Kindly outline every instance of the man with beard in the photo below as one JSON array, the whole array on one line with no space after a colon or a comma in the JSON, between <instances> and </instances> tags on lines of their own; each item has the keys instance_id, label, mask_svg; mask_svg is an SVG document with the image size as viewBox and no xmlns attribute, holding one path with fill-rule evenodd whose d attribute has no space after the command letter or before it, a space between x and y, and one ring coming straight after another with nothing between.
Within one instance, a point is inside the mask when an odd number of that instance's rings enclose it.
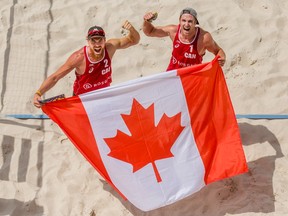
<instances>
[{"instance_id":1,"label":"man with beard","mask_svg":"<svg viewBox=\"0 0 288 216\"><path fill-rule=\"evenodd\" d=\"M88 46L83 47L71 54L65 63L55 72L48 77L41 85L34 95L34 106L40 109L41 105L40 101L42 95L50 89L62 78L70 72L75 69L76 80L75 80L73 88L73 95L77 95L94 90L110 86L112 79L111 77L112 73L111 60L117 49L124 49L136 44L140 41L140 36L137 30L126 20L122 27L129 31L128 35L120 38L106 40L105 33L103 29L99 26L93 26L88 30L87 37Z\"/></svg>"},{"instance_id":2,"label":"man with beard","mask_svg":"<svg viewBox=\"0 0 288 216\"><path fill-rule=\"evenodd\" d=\"M144 15L143 30L144 34L151 37L164 37L169 36L173 43L173 47L172 56L170 62L168 66L167 71L175 69L189 66L202 63L203 56L205 55L206 50L207 50L215 55L219 56L218 60L220 65L223 66L226 58L225 53L221 47L214 41L210 33L206 31L199 27L199 23L197 17L197 12L192 8L186 8L181 11L179 19L179 25L154 26L151 21L156 19L157 13L148 12Z\"/></svg>"}]
</instances>

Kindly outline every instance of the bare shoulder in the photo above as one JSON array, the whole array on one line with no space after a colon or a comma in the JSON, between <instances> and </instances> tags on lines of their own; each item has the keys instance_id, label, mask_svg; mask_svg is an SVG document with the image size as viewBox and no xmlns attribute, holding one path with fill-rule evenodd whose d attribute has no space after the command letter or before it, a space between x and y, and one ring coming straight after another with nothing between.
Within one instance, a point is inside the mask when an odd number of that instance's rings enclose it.
<instances>
[{"instance_id":1,"label":"bare shoulder","mask_svg":"<svg viewBox=\"0 0 288 216\"><path fill-rule=\"evenodd\" d=\"M120 45L120 39L110 39L106 42L105 46L107 50L109 56L112 60L112 58L114 55L116 51L116 50Z\"/></svg>"},{"instance_id":2,"label":"bare shoulder","mask_svg":"<svg viewBox=\"0 0 288 216\"><path fill-rule=\"evenodd\" d=\"M77 50L71 54L67 61L67 62L75 67L76 66L82 63L82 62L85 58L84 57L84 51L83 47L81 48L78 50Z\"/></svg>"},{"instance_id":3,"label":"bare shoulder","mask_svg":"<svg viewBox=\"0 0 288 216\"><path fill-rule=\"evenodd\" d=\"M199 28L200 32L199 36L202 37L208 37L206 36L210 34L210 33L204 29L200 27Z\"/></svg>"},{"instance_id":4,"label":"bare shoulder","mask_svg":"<svg viewBox=\"0 0 288 216\"><path fill-rule=\"evenodd\" d=\"M79 49L74 52L73 52L71 56L73 56L73 57L78 59L79 58L83 58L84 56L84 51L83 47Z\"/></svg>"},{"instance_id":5,"label":"bare shoulder","mask_svg":"<svg viewBox=\"0 0 288 216\"><path fill-rule=\"evenodd\" d=\"M207 43L207 42L209 43L213 41L213 39L211 33L199 27L200 31L200 33L199 37L202 38L203 43Z\"/></svg>"}]
</instances>

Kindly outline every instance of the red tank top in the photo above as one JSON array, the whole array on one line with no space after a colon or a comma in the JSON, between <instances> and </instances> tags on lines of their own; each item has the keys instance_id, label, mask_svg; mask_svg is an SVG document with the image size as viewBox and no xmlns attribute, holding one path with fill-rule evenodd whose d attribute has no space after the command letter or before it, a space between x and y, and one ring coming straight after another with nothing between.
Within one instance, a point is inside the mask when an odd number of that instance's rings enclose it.
<instances>
[{"instance_id":1,"label":"red tank top","mask_svg":"<svg viewBox=\"0 0 288 216\"><path fill-rule=\"evenodd\" d=\"M112 79L111 75L112 73L111 60L106 49L105 47L105 49L103 58L99 61L95 62L92 62L89 58L87 52L87 48L86 46L82 49L84 49L84 54L85 58L86 66L84 74L80 75L75 72L76 78L74 82L73 91L74 95L78 95L83 93L92 91L98 89L110 86Z\"/></svg>"},{"instance_id":2,"label":"red tank top","mask_svg":"<svg viewBox=\"0 0 288 216\"><path fill-rule=\"evenodd\" d=\"M181 42L179 38L180 30L180 25L178 25L177 33L176 34L173 43L173 48L172 55L170 61L170 62L166 71L186 67L193 65L202 63L202 56L198 54L197 47L197 43L200 32L200 28L196 26L196 33L194 38L191 43L185 43Z\"/></svg>"}]
</instances>

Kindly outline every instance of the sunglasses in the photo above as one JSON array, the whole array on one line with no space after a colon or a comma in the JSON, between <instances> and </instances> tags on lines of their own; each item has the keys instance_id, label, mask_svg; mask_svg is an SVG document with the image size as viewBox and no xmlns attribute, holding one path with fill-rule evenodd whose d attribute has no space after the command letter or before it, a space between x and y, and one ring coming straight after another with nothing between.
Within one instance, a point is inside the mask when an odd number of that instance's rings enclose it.
<instances>
[{"instance_id":1,"label":"sunglasses","mask_svg":"<svg viewBox=\"0 0 288 216\"><path fill-rule=\"evenodd\" d=\"M101 30L97 29L93 29L88 32L88 37L90 37L96 35L100 36L105 37L105 32L104 31L100 29Z\"/></svg>"}]
</instances>

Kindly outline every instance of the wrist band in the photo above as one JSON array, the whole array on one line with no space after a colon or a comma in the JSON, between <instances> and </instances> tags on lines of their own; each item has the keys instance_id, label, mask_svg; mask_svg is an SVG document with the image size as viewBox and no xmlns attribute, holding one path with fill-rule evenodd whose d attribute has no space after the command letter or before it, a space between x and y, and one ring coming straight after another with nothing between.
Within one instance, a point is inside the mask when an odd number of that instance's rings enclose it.
<instances>
[{"instance_id":1,"label":"wrist band","mask_svg":"<svg viewBox=\"0 0 288 216\"><path fill-rule=\"evenodd\" d=\"M40 96L41 98L42 95L40 91L38 90L34 93Z\"/></svg>"}]
</instances>

